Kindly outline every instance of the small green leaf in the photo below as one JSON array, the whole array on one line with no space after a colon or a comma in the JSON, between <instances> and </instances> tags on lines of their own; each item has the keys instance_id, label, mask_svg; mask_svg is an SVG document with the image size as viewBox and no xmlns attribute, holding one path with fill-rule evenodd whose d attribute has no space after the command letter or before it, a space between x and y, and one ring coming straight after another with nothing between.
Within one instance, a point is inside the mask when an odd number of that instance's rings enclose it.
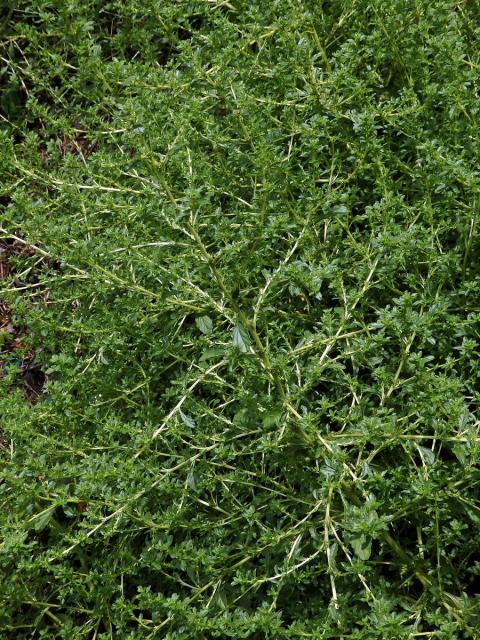
<instances>
[{"instance_id":1,"label":"small green leaf","mask_svg":"<svg viewBox=\"0 0 480 640\"><path fill-rule=\"evenodd\" d=\"M197 326L202 333L207 335L211 333L213 328L213 323L211 318L207 315L195 318L195 322Z\"/></svg>"},{"instance_id":2,"label":"small green leaf","mask_svg":"<svg viewBox=\"0 0 480 640\"><path fill-rule=\"evenodd\" d=\"M33 522L33 527L35 531L39 532L43 530L47 526L53 515L55 511L56 507L52 506L40 513L35 515L30 521Z\"/></svg>"},{"instance_id":3,"label":"small green leaf","mask_svg":"<svg viewBox=\"0 0 480 640\"><path fill-rule=\"evenodd\" d=\"M185 424L191 428L195 428L195 424L192 418L184 413L183 413L180 409L179 414L181 418L184 423Z\"/></svg>"},{"instance_id":4,"label":"small green leaf","mask_svg":"<svg viewBox=\"0 0 480 640\"><path fill-rule=\"evenodd\" d=\"M339 605L336 599L332 598L328 607L328 612L331 618L334 622L338 622L340 620Z\"/></svg>"},{"instance_id":5,"label":"small green leaf","mask_svg":"<svg viewBox=\"0 0 480 640\"><path fill-rule=\"evenodd\" d=\"M221 347L217 347L217 348L206 349L203 353L199 360L201 362L202 362L218 357L224 356L225 354L225 349Z\"/></svg>"},{"instance_id":6,"label":"small green leaf","mask_svg":"<svg viewBox=\"0 0 480 640\"><path fill-rule=\"evenodd\" d=\"M358 557L362 560L368 560L371 555L371 541L367 540L365 536L361 535L360 537L353 540L351 544L353 550Z\"/></svg>"},{"instance_id":7,"label":"small green leaf","mask_svg":"<svg viewBox=\"0 0 480 640\"><path fill-rule=\"evenodd\" d=\"M426 463L430 465L434 464L435 460L435 456L434 452L430 449L420 445L417 445L420 452L422 458Z\"/></svg>"},{"instance_id":8,"label":"small green leaf","mask_svg":"<svg viewBox=\"0 0 480 640\"><path fill-rule=\"evenodd\" d=\"M269 411L264 415L263 420L263 425L268 428L278 425L282 418L283 412L281 408L276 408Z\"/></svg>"},{"instance_id":9,"label":"small green leaf","mask_svg":"<svg viewBox=\"0 0 480 640\"><path fill-rule=\"evenodd\" d=\"M468 455L468 451L465 445L460 443L456 444L452 447L452 451L462 465L464 465L467 463Z\"/></svg>"},{"instance_id":10,"label":"small green leaf","mask_svg":"<svg viewBox=\"0 0 480 640\"><path fill-rule=\"evenodd\" d=\"M233 344L244 353L248 351L251 345L250 337L248 332L242 324L238 322L235 327L233 333Z\"/></svg>"},{"instance_id":11,"label":"small green leaf","mask_svg":"<svg viewBox=\"0 0 480 640\"><path fill-rule=\"evenodd\" d=\"M191 490L192 489L194 492L197 488L195 474L193 469L191 469L187 477L187 484Z\"/></svg>"}]
</instances>

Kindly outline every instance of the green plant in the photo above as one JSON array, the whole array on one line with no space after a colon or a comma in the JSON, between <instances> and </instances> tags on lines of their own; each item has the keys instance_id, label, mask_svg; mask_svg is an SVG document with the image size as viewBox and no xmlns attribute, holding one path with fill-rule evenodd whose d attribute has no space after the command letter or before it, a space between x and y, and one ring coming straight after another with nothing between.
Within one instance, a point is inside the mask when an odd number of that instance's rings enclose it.
<instances>
[{"instance_id":1,"label":"green plant","mask_svg":"<svg viewBox=\"0 0 480 640\"><path fill-rule=\"evenodd\" d=\"M259 2L203 0L65 3L60 0L17 1L6 16L2 32L1 236L34 248L11 259L10 275L0 282L2 295L44 366L48 382L34 406L27 401L12 372L0 379L0 427L2 431L0 585L2 638L337 639L477 638L479 623L479 402L478 117L479 13L476 3L364 0Z\"/></svg>"}]
</instances>

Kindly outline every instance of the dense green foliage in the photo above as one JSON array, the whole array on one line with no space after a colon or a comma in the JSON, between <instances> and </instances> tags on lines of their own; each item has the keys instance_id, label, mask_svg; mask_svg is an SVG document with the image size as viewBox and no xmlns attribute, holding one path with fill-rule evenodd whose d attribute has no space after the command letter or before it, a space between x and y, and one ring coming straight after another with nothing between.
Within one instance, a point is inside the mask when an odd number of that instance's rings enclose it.
<instances>
[{"instance_id":1,"label":"dense green foliage","mask_svg":"<svg viewBox=\"0 0 480 640\"><path fill-rule=\"evenodd\" d=\"M475 1L413 0L142 0L12 0L1 9L0 104L0 238L31 244L36 250L11 256L10 273L0 284L2 298L48 376L38 401L30 403L16 380L23 374L5 350L0 385L0 527L0 638L97 639L337 639L477 638L480 620L479 248L479 130L480 8Z\"/></svg>"}]
</instances>

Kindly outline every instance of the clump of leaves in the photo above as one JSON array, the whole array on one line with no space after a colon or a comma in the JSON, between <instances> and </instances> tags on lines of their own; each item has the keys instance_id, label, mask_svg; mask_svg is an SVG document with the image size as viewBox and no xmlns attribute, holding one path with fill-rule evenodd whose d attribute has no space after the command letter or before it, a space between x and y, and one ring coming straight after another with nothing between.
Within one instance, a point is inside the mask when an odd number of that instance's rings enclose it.
<instances>
[{"instance_id":1,"label":"clump of leaves","mask_svg":"<svg viewBox=\"0 0 480 640\"><path fill-rule=\"evenodd\" d=\"M476 3L344 0L312 3L289 0L262 3L191 0L63 3L19 0L5 13L1 36L1 238L23 238L48 258L39 281L20 287L13 278L1 279L1 296L17 323L25 325L49 380L33 408L18 389L3 384L1 397L0 624L3 638L251 638L256 640L310 638L475 638L479 624L479 333L480 307L478 132L479 15Z\"/></svg>"}]
</instances>

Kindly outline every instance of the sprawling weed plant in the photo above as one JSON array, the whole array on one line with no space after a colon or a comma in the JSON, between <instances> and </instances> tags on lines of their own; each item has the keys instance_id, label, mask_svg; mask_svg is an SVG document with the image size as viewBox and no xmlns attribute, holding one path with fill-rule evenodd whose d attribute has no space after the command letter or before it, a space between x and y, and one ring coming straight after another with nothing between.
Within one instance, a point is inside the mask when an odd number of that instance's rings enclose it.
<instances>
[{"instance_id":1,"label":"sprawling weed plant","mask_svg":"<svg viewBox=\"0 0 480 640\"><path fill-rule=\"evenodd\" d=\"M7 0L1 7L0 238L30 247L24 255L12 255L0 294L48 378L35 404L25 397L10 351L1 354L0 549L1 638L90 639L424 639L456 640L480 637L480 446L479 419L480 221L479 127L480 9L475 0L260 0L108 0Z\"/></svg>"}]
</instances>

